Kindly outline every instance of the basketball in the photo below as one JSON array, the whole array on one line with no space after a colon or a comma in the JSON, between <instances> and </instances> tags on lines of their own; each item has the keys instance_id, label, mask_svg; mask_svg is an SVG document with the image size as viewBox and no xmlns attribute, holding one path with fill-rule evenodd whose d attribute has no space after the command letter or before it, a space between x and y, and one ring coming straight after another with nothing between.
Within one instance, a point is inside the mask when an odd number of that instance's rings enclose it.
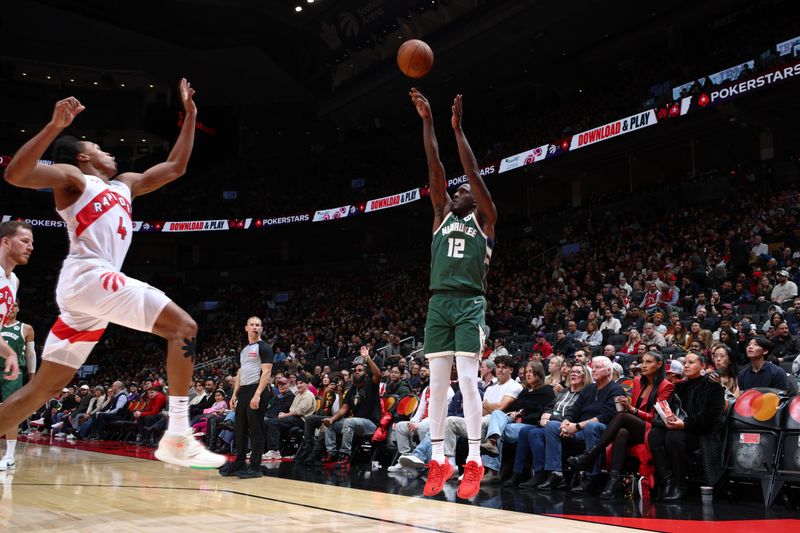
<instances>
[{"instance_id":1,"label":"basketball","mask_svg":"<svg viewBox=\"0 0 800 533\"><path fill-rule=\"evenodd\" d=\"M434 58L433 51L427 43L417 39L412 39L403 43L398 50L397 57L397 64L402 73L411 78L420 78L426 75L432 67L434 62Z\"/></svg>"}]
</instances>

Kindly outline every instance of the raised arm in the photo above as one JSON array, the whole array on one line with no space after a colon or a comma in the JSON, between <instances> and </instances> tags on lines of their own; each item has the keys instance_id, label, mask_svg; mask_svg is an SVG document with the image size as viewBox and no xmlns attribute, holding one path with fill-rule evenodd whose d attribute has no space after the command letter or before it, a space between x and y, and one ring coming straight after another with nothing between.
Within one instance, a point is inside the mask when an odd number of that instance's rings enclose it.
<instances>
[{"instance_id":1,"label":"raised arm","mask_svg":"<svg viewBox=\"0 0 800 533\"><path fill-rule=\"evenodd\" d=\"M444 169L439 156L438 144L435 133L430 106L425 96L413 87L409 94L423 122L423 137L429 175L429 190L434 212L433 231L436 231L450 210L451 199L447 192L447 184L444 173Z\"/></svg>"},{"instance_id":2,"label":"raised arm","mask_svg":"<svg viewBox=\"0 0 800 533\"><path fill-rule=\"evenodd\" d=\"M72 123L75 117L86 108L74 97L69 97L56 102L51 120L39 133L23 145L16 153L5 171L4 179L14 186L35 189L52 188L56 194L57 206L64 203L59 202L59 195L66 192L81 193L85 185L85 181L81 172L76 166L64 164L44 165L38 163L54 140Z\"/></svg>"},{"instance_id":3,"label":"raised arm","mask_svg":"<svg viewBox=\"0 0 800 533\"><path fill-rule=\"evenodd\" d=\"M197 109L193 99L195 91L184 77L179 83L179 92L185 113L180 133L166 161L150 168L143 173L125 173L116 178L129 186L133 198L156 190L171 182L185 174L191 152L193 147L196 123Z\"/></svg>"},{"instance_id":4,"label":"raised arm","mask_svg":"<svg viewBox=\"0 0 800 533\"><path fill-rule=\"evenodd\" d=\"M462 104L462 95L458 94L454 99L451 122L455 135L460 159L477 204L476 208L482 229L487 236L493 239L495 232L495 226L497 218L497 210L489 192L480 174L479 166L462 128L463 109Z\"/></svg>"}]
</instances>

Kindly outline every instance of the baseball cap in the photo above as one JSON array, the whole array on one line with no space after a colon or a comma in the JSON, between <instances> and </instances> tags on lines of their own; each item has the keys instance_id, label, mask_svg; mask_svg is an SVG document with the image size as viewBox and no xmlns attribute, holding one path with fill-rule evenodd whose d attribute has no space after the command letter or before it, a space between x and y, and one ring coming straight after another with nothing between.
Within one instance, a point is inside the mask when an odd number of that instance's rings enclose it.
<instances>
[{"instance_id":1,"label":"baseball cap","mask_svg":"<svg viewBox=\"0 0 800 533\"><path fill-rule=\"evenodd\" d=\"M723 309L732 309L732 305L729 303L724 303L722 306Z\"/></svg>"},{"instance_id":2,"label":"baseball cap","mask_svg":"<svg viewBox=\"0 0 800 533\"><path fill-rule=\"evenodd\" d=\"M788 277L789 277L789 274L787 270L782 270L777 273L779 276Z\"/></svg>"},{"instance_id":3,"label":"baseball cap","mask_svg":"<svg viewBox=\"0 0 800 533\"><path fill-rule=\"evenodd\" d=\"M63 393L67 393L70 392L69 388L63 388L62 391Z\"/></svg>"},{"instance_id":4,"label":"baseball cap","mask_svg":"<svg viewBox=\"0 0 800 533\"><path fill-rule=\"evenodd\" d=\"M289 382L289 380L284 377L283 377L276 379L276 384L288 384Z\"/></svg>"},{"instance_id":5,"label":"baseball cap","mask_svg":"<svg viewBox=\"0 0 800 533\"><path fill-rule=\"evenodd\" d=\"M683 364L680 361L674 360L670 362L669 366L665 372L677 375L682 375L684 370Z\"/></svg>"},{"instance_id":6,"label":"baseball cap","mask_svg":"<svg viewBox=\"0 0 800 533\"><path fill-rule=\"evenodd\" d=\"M88 390L91 388L86 384L84 384L80 386L81 391L82 390Z\"/></svg>"}]
</instances>

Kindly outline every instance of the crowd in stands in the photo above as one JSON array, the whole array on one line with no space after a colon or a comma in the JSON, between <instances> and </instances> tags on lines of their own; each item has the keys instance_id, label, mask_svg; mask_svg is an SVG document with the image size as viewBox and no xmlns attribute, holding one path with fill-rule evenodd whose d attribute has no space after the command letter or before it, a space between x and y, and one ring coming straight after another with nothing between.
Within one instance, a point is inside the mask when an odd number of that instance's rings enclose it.
<instances>
[{"instance_id":1,"label":"crowd in stands","mask_svg":"<svg viewBox=\"0 0 800 533\"><path fill-rule=\"evenodd\" d=\"M731 195L718 204L664 215L587 217L564 228L563 242L579 241L579 251L528 265L546 245L526 239L507 242L492 264L487 321L492 331L483 354L480 385L484 401L484 481L544 490L567 487L613 499L623 490L620 470L630 454L639 459L656 495L669 501L687 496L686 455L719 437L723 401L733 402L745 390L763 386L794 395L800 375L800 306L796 219L800 196L794 188L779 188L767 194ZM287 304L267 306L258 303L262 293L231 292L237 309L262 306L266 341L274 347L273 393L265 421L268 462L298 453L297 464L349 463L361 444L374 438L397 448L399 456L389 467L394 474L415 475L429 459L430 440L427 436L427 374L422 347L427 269L423 266L403 270L402 275L379 291L353 291L353 279L305 279ZM148 446L156 442L165 425L166 386L161 347L148 335L110 333L94 362L100 368L51 400L36 416L37 423L60 439L120 438ZM242 330L225 312L204 318L209 333L197 359L197 379L192 392L192 426L212 449L231 453L234 420L229 406ZM464 428L457 384L454 380L447 425L446 456L455 462ZM664 424L654 408L663 399L684 417ZM397 409L406 396L419 405L416 411ZM604 485L599 479L603 462L609 475ZM382 280L393 279L385 267L378 268ZM360 357L362 346L372 357Z\"/></svg>"}]
</instances>

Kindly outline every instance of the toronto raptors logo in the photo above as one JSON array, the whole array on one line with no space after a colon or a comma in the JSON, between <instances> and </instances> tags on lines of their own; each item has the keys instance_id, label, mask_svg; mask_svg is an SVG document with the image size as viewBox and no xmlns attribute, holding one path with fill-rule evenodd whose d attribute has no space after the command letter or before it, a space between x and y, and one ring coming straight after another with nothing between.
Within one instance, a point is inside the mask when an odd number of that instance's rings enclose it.
<instances>
[{"instance_id":1,"label":"toronto raptors logo","mask_svg":"<svg viewBox=\"0 0 800 533\"><path fill-rule=\"evenodd\" d=\"M122 274L114 272L105 272L101 277L102 285L105 290L110 290L114 292L118 291L120 288L124 287L126 282L125 278Z\"/></svg>"}]
</instances>

